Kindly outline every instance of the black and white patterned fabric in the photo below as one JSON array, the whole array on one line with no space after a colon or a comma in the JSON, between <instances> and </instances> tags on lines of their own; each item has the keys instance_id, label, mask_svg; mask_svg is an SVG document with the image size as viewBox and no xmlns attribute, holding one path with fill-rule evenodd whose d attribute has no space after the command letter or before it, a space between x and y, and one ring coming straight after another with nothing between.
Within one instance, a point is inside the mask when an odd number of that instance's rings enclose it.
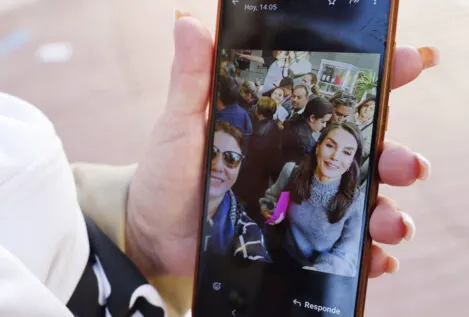
<instances>
[{"instance_id":1,"label":"black and white patterned fabric","mask_svg":"<svg viewBox=\"0 0 469 317\"><path fill-rule=\"evenodd\" d=\"M263 235L257 224L243 211L239 216L237 223L237 228L238 234L235 238L233 245L234 256L253 261L271 262L270 257L266 249Z\"/></svg>"},{"instance_id":2,"label":"black and white patterned fabric","mask_svg":"<svg viewBox=\"0 0 469 317\"><path fill-rule=\"evenodd\" d=\"M233 192L230 190L230 209L228 215L235 230L234 237L230 247L230 251L234 257L252 261L271 262L271 259L265 245L264 237L262 232L258 225L249 217L242 206L237 200ZM210 250L211 236L210 233L205 235L204 242L204 251ZM212 226L211 220L208 220L208 225Z\"/></svg>"},{"instance_id":3,"label":"black and white patterned fabric","mask_svg":"<svg viewBox=\"0 0 469 317\"><path fill-rule=\"evenodd\" d=\"M90 218L85 217L90 243L90 255L88 263L79 283L67 306L72 313L78 317L166 317L163 301L158 293L145 279L136 267L121 251L99 228Z\"/></svg>"}]
</instances>

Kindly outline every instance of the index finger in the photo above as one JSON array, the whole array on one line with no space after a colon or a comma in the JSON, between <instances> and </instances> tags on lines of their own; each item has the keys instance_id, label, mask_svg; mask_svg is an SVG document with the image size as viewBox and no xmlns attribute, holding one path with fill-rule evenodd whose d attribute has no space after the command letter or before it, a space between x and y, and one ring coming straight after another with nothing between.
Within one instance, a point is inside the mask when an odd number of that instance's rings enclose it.
<instances>
[{"instance_id":1,"label":"index finger","mask_svg":"<svg viewBox=\"0 0 469 317\"><path fill-rule=\"evenodd\" d=\"M417 78L423 70L438 65L440 57L439 51L435 48L430 47L416 48L409 46L401 46L396 48L394 59L394 63L391 81L391 86L393 90L407 84Z\"/></svg>"}]
</instances>

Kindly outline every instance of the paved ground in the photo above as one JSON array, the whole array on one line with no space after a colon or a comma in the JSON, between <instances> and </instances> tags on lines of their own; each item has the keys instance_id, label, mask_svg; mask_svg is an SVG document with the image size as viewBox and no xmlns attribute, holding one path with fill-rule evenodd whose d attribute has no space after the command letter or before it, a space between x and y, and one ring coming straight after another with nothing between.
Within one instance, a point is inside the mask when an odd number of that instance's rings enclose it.
<instances>
[{"instance_id":1,"label":"paved ground","mask_svg":"<svg viewBox=\"0 0 469 317\"><path fill-rule=\"evenodd\" d=\"M185 0L164 1L142 0L129 7L129 2L122 0L0 0L0 90L21 96L39 105L55 123L71 159L116 163L128 163L136 159L149 131L165 100L172 52L172 7L179 7L193 12L207 23L213 26L216 0L193 1ZM367 308L368 316L392 317L399 316L468 316L469 272L469 201L464 197L469 187L469 148L467 144L469 105L467 95L469 46L460 32L467 29L469 18L469 3L465 0L402 0L398 42L416 45L436 45L441 48L443 66L425 73L419 81L397 91L392 96L389 132L389 137L406 143L432 160L434 164L434 178L427 184L419 184L410 190L382 188L401 202L402 208L413 214L418 224L418 234L413 244L404 244L394 250L401 259L401 271L394 276L388 276L371 282ZM36 51L42 45L56 42L69 42L74 52L69 62L62 64L42 64L36 57ZM1 42L9 36L9 43Z\"/></svg>"}]
</instances>

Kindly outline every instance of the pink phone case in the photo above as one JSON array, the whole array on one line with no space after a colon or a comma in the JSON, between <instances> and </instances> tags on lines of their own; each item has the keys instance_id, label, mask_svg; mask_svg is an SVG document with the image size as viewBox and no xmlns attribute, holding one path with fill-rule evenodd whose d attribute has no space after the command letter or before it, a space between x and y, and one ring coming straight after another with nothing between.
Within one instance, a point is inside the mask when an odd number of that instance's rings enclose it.
<instances>
[{"instance_id":1,"label":"pink phone case","mask_svg":"<svg viewBox=\"0 0 469 317\"><path fill-rule=\"evenodd\" d=\"M285 219L285 215L288 209L290 198L290 193L288 192L282 192L277 203L277 205L274 213L273 216L266 221L267 224L271 224L274 223L281 218L283 219L281 220Z\"/></svg>"}]
</instances>

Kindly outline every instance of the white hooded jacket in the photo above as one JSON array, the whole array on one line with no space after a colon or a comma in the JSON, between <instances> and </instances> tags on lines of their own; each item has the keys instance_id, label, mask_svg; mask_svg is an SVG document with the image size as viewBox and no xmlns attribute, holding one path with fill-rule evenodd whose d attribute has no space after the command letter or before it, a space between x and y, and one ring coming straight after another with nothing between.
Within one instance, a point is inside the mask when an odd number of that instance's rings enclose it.
<instances>
[{"instance_id":1,"label":"white hooded jacket","mask_svg":"<svg viewBox=\"0 0 469 317\"><path fill-rule=\"evenodd\" d=\"M77 190L72 171L63 149L62 144L49 120L37 109L26 102L0 92L0 316L17 317L33 316L38 317L67 317L75 315L86 316L121 316L133 312L131 316L167 316L164 305L159 294L145 279L133 264L119 249L103 232L92 218L84 216L78 203ZM123 228L115 228L116 233Z\"/></svg>"},{"instance_id":2,"label":"white hooded jacket","mask_svg":"<svg viewBox=\"0 0 469 317\"><path fill-rule=\"evenodd\" d=\"M80 279L89 255L89 246L85 223L77 201L74 180L60 141L51 123L38 109L19 99L0 93L0 279L0 316L72 316L65 307Z\"/></svg>"}]
</instances>

